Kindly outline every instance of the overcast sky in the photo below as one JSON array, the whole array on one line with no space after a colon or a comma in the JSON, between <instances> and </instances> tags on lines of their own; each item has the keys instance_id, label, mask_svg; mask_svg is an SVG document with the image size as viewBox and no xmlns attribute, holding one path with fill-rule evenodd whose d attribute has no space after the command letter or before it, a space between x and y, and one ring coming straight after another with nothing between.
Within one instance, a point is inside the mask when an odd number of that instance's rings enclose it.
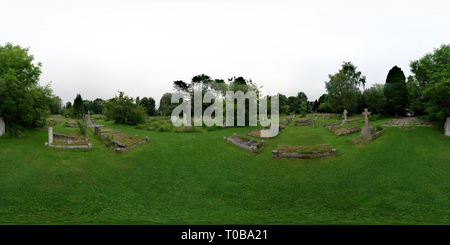
<instances>
[{"instance_id":1,"label":"overcast sky","mask_svg":"<svg viewBox=\"0 0 450 245\"><path fill-rule=\"evenodd\" d=\"M411 74L409 62L420 58L442 44L450 44L450 1L317 1L265 1L261 0L247 1L138 1L134 0L114 1L23 1L2 1L0 8L0 44L11 43L29 48L36 61L43 64L40 84L44 85L52 81L51 89L65 102L73 101L78 93L86 100L113 98L119 90L134 98L153 97L158 103L164 93L173 92L172 81L182 80L188 83L193 76L205 74L215 79L224 79L241 76L263 86L264 91L277 91L289 97L303 91L312 102L326 92L324 82L328 80L328 74L337 73L344 61L351 61L367 78L366 88L376 83L384 83L388 72L394 65L399 66L407 76Z\"/></svg>"}]
</instances>

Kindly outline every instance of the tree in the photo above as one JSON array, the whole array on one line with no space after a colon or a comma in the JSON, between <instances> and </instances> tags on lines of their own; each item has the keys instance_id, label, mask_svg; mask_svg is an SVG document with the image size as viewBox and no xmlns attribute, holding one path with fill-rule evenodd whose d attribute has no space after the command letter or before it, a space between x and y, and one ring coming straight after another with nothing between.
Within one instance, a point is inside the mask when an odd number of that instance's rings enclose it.
<instances>
[{"instance_id":1,"label":"tree","mask_svg":"<svg viewBox=\"0 0 450 245\"><path fill-rule=\"evenodd\" d=\"M143 97L140 102L140 104L144 109L147 115L152 116L156 115L155 114L155 101L152 97L146 98L148 97Z\"/></svg>"},{"instance_id":2,"label":"tree","mask_svg":"<svg viewBox=\"0 0 450 245\"><path fill-rule=\"evenodd\" d=\"M171 103L172 93L166 93L161 97L158 111L164 115L170 115L172 111L175 107L174 105L173 107Z\"/></svg>"},{"instance_id":3,"label":"tree","mask_svg":"<svg viewBox=\"0 0 450 245\"><path fill-rule=\"evenodd\" d=\"M358 87L362 85L364 88L366 77L362 76L361 72L356 70L358 68L350 62L343 62L342 68L339 71L339 72L333 75L329 75L329 82L325 82L325 86L327 90L328 94L328 101L329 105L333 111L337 112L341 112L345 110L349 111L355 111L357 107L357 100L358 94L360 91Z\"/></svg>"},{"instance_id":4,"label":"tree","mask_svg":"<svg viewBox=\"0 0 450 245\"><path fill-rule=\"evenodd\" d=\"M428 53L418 60L410 62L411 72L414 74L413 79L414 83L419 87L419 91L415 98L418 103L422 96L425 113L426 112L433 118L439 120L445 120L446 117L450 116L450 45L442 44L439 49L434 49L433 53Z\"/></svg>"},{"instance_id":5,"label":"tree","mask_svg":"<svg viewBox=\"0 0 450 245\"><path fill-rule=\"evenodd\" d=\"M84 105L83 100L80 94L77 94L76 98L75 99L73 104L74 112L74 117L78 118L82 118L82 117L84 114Z\"/></svg>"},{"instance_id":6,"label":"tree","mask_svg":"<svg viewBox=\"0 0 450 245\"><path fill-rule=\"evenodd\" d=\"M42 65L39 61L36 65L32 63L34 59L33 55L28 54L29 48L22 48L18 45L14 46L12 43L7 43L3 46L0 45L0 117L4 118L6 125L6 132L11 136L27 136L25 129L29 127L37 127L42 126L45 122L45 118L49 115L51 106L55 103L55 99L50 88L50 83L44 87L40 87L38 83Z\"/></svg>"},{"instance_id":7,"label":"tree","mask_svg":"<svg viewBox=\"0 0 450 245\"><path fill-rule=\"evenodd\" d=\"M323 94L319 97L318 101L319 99L319 102L324 103L322 102L327 102L328 96L328 94Z\"/></svg>"},{"instance_id":8,"label":"tree","mask_svg":"<svg viewBox=\"0 0 450 245\"><path fill-rule=\"evenodd\" d=\"M104 105L107 109L106 113L107 117L113 119L115 123L134 125L138 124L145 123L145 113L142 107L139 106L135 103L133 98L126 95L121 91L119 91L119 95L112 98L107 101Z\"/></svg>"},{"instance_id":9,"label":"tree","mask_svg":"<svg viewBox=\"0 0 450 245\"><path fill-rule=\"evenodd\" d=\"M384 115L386 114L385 108L386 110L386 97L384 94L384 85L382 84L373 84L370 88L365 90L364 92L364 96L366 97L367 104L367 108L375 114L379 114Z\"/></svg>"},{"instance_id":10,"label":"tree","mask_svg":"<svg viewBox=\"0 0 450 245\"><path fill-rule=\"evenodd\" d=\"M385 85L384 89L384 93L386 97L386 108L387 112L392 115L394 112L397 117L399 112L405 112L404 110L408 104L409 100L408 99L408 91L406 85L406 79L404 74L400 67L394 66L389 72L387 76Z\"/></svg>"},{"instance_id":11,"label":"tree","mask_svg":"<svg viewBox=\"0 0 450 245\"><path fill-rule=\"evenodd\" d=\"M420 115L425 113L425 102L423 94L422 96L421 88L418 83L416 79L414 79L414 77L410 75L407 80L407 87L409 95L409 106L408 104L410 110L414 111L415 115Z\"/></svg>"},{"instance_id":12,"label":"tree","mask_svg":"<svg viewBox=\"0 0 450 245\"><path fill-rule=\"evenodd\" d=\"M51 106L50 108L51 112L51 114L62 114L62 101L60 97L56 96L55 98L54 96L54 102Z\"/></svg>"},{"instance_id":13,"label":"tree","mask_svg":"<svg viewBox=\"0 0 450 245\"><path fill-rule=\"evenodd\" d=\"M96 98L93 102L92 105L93 103L93 109L95 114L101 114L103 110L103 106L104 100L100 98Z\"/></svg>"}]
</instances>

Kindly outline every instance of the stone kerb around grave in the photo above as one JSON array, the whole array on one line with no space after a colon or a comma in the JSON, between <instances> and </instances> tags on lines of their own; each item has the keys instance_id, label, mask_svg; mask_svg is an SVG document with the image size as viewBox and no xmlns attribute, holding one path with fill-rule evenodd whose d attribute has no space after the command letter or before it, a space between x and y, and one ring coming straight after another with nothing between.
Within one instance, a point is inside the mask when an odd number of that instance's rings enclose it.
<instances>
[{"instance_id":1,"label":"stone kerb around grave","mask_svg":"<svg viewBox=\"0 0 450 245\"><path fill-rule=\"evenodd\" d=\"M302 153L304 154L298 153L281 153L278 147L277 150L273 150L272 153L272 157L275 158L279 157L282 158L293 158L308 159L322 157L330 156L336 154L337 150L334 148L330 151L332 152L314 153Z\"/></svg>"},{"instance_id":2,"label":"stone kerb around grave","mask_svg":"<svg viewBox=\"0 0 450 245\"><path fill-rule=\"evenodd\" d=\"M247 141L243 140L236 135L236 133L235 132L232 136L228 137L223 137L224 141L229 141L233 143L235 145L246 150L248 150L252 152L257 152L258 150L258 146L261 146L265 144L265 140L261 140L261 142L256 141L253 139L252 139L249 141ZM259 144L262 143L261 145Z\"/></svg>"}]
</instances>

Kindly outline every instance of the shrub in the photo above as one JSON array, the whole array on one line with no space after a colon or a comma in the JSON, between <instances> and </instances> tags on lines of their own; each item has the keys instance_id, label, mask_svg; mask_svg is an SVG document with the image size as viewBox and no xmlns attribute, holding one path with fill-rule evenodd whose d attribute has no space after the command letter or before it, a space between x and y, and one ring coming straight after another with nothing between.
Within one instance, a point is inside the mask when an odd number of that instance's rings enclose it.
<instances>
[{"instance_id":1,"label":"shrub","mask_svg":"<svg viewBox=\"0 0 450 245\"><path fill-rule=\"evenodd\" d=\"M87 133L87 128L83 120L78 120L78 125L80 129L80 132L84 135L88 134Z\"/></svg>"},{"instance_id":2,"label":"shrub","mask_svg":"<svg viewBox=\"0 0 450 245\"><path fill-rule=\"evenodd\" d=\"M380 131L384 129L379 125L378 124L375 128L375 131Z\"/></svg>"}]
</instances>

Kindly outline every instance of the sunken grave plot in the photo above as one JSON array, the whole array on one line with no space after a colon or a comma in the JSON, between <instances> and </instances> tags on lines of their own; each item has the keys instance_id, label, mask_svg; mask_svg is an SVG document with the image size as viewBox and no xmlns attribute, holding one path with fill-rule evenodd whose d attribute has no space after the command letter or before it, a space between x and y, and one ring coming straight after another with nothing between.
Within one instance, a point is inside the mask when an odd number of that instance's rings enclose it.
<instances>
[{"instance_id":1,"label":"sunken grave plot","mask_svg":"<svg viewBox=\"0 0 450 245\"><path fill-rule=\"evenodd\" d=\"M323 144L315 146L280 146L275 150L272 151L272 158L293 158L308 159L322 157L330 156L336 154L337 150L333 148L328 144Z\"/></svg>"},{"instance_id":2,"label":"sunken grave plot","mask_svg":"<svg viewBox=\"0 0 450 245\"><path fill-rule=\"evenodd\" d=\"M134 136L125 134L120 131L111 129L107 127L103 126L96 126L90 128L93 132L107 148L109 148L117 153L124 152L148 141L148 136L143 139L136 135Z\"/></svg>"},{"instance_id":3,"label":"sunken grave plot","mask_svg":"<svg viewBox=\"0 0 450 245\"><path fill-rule=\"evenodd\" d=\"M246 150L250 151L254 153L265 146L265 141L263 140L259 141L255 141L254 139L246 137L238 136L235 132L232 136L228 137L223 137L224 142L225 141L229 141L231 142L235 145Z\"/></svg>"},{"instance_id":4,"label":"sunken grave plot","mask_svg":"<svg viewBox=\"0 0 450 245\"><path fill-rule=\"evenodd\" d=\"M297 126L303 126L310 125L311 123L311 119L309 118L307 119L298 119L296 120L294 125Z\"/></svg>"},{"instance_id":5,"label":"sunken grave plot","mask_svg":"<svg viewBox=\"0 0 450 245\"><path fill-rule=\"evenodd\" d=\"M90 140L88 135L84 135L80 133L62 134L54 132L52 127L48 127L48 142L45 143L45 146L48 147L68 149L88 149L92 148L91 140Z\"/></svg>"},{"instance_id":6,"label":"sunken grave plot","mask_svg":"<svg viewBox=\"0 0 450 245\"><path fill-rule=\"evenodd\" d=\"M334 134L339 136L346 135L361 131L361 129L359 126L355 125L357 126L338 125L340 126L326 126L327 129Z\"/></svg>"}]
</instances>

